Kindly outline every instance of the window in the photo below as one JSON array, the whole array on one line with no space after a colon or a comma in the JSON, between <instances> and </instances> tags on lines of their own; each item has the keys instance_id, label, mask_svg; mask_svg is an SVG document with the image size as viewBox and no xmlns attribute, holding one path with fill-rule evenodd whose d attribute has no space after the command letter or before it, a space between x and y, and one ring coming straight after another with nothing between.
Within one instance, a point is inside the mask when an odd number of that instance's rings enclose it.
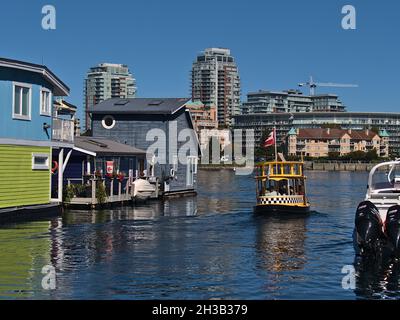
<instances>
[{"instance_id":1,"label":"window","mask_svg":"<svg viewBox=\"0 0 400 320\"><path fill-rule=\"evenodd\" d=\"M49 155L47 154L32 154L32 170L48 170L50 169L49 162Z\"/></svg>"},{"instance_id":2,"label":"window","mask_svg":"<svg viewBox=\"0 0 400 320\"><path fill-rule=\"evenodd\" d=\"M105 129L109 129L108 130L113 128L114 127L116 122L115 123L115 118L109 115L108 115L104 117L102 121L102 125Z\"/></svg>"},{"instance_id":3,"label":"window","mask_svg":"<svg viewBox=\"0 0 400 320\"><path fill-rule=\"evenodd\" d=\"M13 118L23 120L30 120L31 116L31 86L24 84L14 84L13 97Z\"/></svg>"},{"instance_id":4,"label":"window","mask_svg":"<svg viewBox=\"0 0 400 320\"><path fill-rule=\"evenodd\" d=\"M51 94L50 90L46 89L47 88L42 88L40 92L40 114L42 115L51 116Z\"/></svg>"},{"instance_id":5,"label":"window","mask_svg":"<svg viewBox=\"0 0 400 320\"><path fill-rule=\"evenodd\" d=\"M172 168L176 174L177 170L178 172L178 167L179 159L177 155L173 155L172 158Z\"/></svg>"},{"instance_id":6,"label":"window","mask_svg":"<svg viewBox=\"0 0 400 320\"><path fill-rule=\"evenodd\" d=\"M197 174L197 169L198 161L197 157L193 156L188 156L187 159L187 164L186 181L186 185L189 186L193 186L195 181L195 174Z\"/></svg>"}]
</instances>

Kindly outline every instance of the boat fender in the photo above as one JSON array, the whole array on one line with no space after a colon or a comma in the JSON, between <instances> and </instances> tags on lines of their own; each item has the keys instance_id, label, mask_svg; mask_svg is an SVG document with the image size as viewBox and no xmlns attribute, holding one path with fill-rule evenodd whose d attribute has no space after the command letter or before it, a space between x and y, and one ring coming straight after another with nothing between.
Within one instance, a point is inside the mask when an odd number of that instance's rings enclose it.
<instances>
[{"instance_id":1,"label":"boat fender","mask_svg":"<svg viewBox=\"0 0 400 320\"><path fill-rule=\"evenodd\" d=\"M58 167L58 162L56 161L54 161L52 162L53 166L51 170L51 171L53 175L56 171L57 172L59 165Z\"/></svg>"},{"instance_id":2,"label":"boat fender","mask_svg":"<svg viewBox=\"0 0 400 320\"><path fill-rule=\"evenodd\" d=\"M387 236L389 240L393 246L396 257L400 257L400 206L398 205L394 205L388 209L387 215L385 223L385 231Z\"/></svg>"}]
</instances>

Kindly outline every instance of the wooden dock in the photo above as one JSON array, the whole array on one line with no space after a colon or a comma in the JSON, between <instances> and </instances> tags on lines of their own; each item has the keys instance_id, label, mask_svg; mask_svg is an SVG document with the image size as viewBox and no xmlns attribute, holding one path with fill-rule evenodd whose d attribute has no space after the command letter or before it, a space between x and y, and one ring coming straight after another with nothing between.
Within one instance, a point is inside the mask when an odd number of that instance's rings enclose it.
<instances>
[{"instance_id":1,"label":"wooden dock","mask_svg":"<svg viewBox=\"0 0 400 320\"><path fill-rule=\"evenodd\" d=\"M83 206L89 207L93 209L100 206L107 205L121 205L129 202L134 201L134 183L127 178L122 180L116 179L90 178L84 183L78 184L79 188L85 189L84 194L80 193L64 201L64 204L70 207ZM151 198L158 198L159 192L159 186L157 182L156 187L156 192ZM71 186L77 186L77 184L72 184L72 181L68 180L68 188L71 189Z\"/></svg>"}]
</instances>

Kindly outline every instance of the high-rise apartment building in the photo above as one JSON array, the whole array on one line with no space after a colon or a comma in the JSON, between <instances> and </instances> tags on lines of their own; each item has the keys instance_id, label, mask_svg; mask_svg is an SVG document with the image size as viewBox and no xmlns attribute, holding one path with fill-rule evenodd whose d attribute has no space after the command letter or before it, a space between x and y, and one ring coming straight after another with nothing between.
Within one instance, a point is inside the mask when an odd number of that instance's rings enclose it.
<instances>
[{"instance_id":1,"label":"high-rise apartment building","mask_svg":"<svg viewBox=\"0 0 400 320\"><path fill-rule=\"evenodd\" d=\"M136 94L137 89L135 80L127 65L119 64L102 63L97 66L90 68L85 79L84 92L85 120L85 124L86 130L90 128L90 119L87 112L90 107L110 98L134 98Z\"/></svg>"},{"instance_id":2,"label":"high-rise apartment building","mask_svg":"<svg viewBox=\"0 0 400 320\"><path fill-rule=\"evenodd\" d=\"M217 106L217 116L219 127L231 126L231 117L240 114L240 97L241 93L239 72L235 61L229 49L217 48L208 48L196 58L192 68L192 82L191 88L193 101L201 101L206 107Z\"/></svg>"},{"instance_id":3,"label":"high-rise apartment building","mask_svg":"<svg viewBox=\"0 0 400 320\"><path fill-rule=\"evenodd\" d=\"M331 94L305 95L300 91L296 90L278 91L269 91L261 90L257 92L252 92L247 95L247 102L242 103L242 114L263 113L299 112L342 112L346 111L346 108L339 99L337 95Z\"/></svg>"}]
</instances>

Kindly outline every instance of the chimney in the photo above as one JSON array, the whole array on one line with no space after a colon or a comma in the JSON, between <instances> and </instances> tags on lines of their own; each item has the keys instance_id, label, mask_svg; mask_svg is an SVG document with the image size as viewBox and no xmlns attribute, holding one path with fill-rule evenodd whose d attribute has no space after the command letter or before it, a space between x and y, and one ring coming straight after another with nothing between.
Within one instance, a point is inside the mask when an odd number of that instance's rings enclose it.
<instances>
[{"instance_id":1,"label":"chimney","mask_svg":"<svg viewBox=\"0 0 400 320\"><path fill-rule=\"evenodd\" d=\"M327 134L330 135L330 128L327 128Z\"/></svg>"},{"instance_id":2,"label":"chimney","mask_svg":"<svg viewBox=\"0 0 400 320\"><path fill-rule=\"evenodd\" d=\"M369 129L366 129L365 132L368 137L369 135L369 131L370 133Z\"/></svg>"},{"instance_id":3,"label":"chimney","mask_svg":"<svg viewBox=\"0 0 400 320\"><path fill-rule=\"evenodd\" d=\"M348 129L348 134L351 135L352 133L352 129L350 129L352 128Z\"/></svg>"}]
</instances>

